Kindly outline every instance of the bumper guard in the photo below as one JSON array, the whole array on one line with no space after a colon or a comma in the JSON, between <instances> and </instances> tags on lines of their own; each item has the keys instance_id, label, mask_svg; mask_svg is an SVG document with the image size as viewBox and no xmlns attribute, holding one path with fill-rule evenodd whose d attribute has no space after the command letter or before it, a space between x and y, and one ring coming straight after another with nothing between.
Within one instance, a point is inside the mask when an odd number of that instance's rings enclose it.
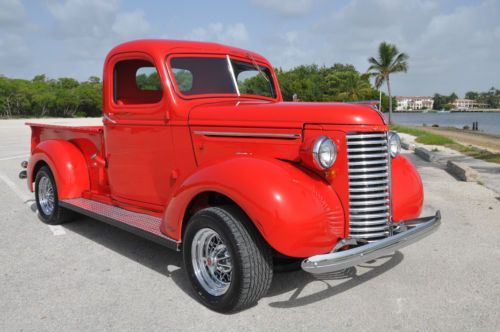
<instances>
[{"instance_id":1,"label":"bumper guard","mask_svg":"<svg viewBox=\"0 0 500 332\"><path fill-rule=\"evenodd\" d=\"M439 210L434 216L426 217L413 220L403 221L394 224L393 235L384 239L341 251L335 251L346 245L356 245L361 243L354 239L346 239L340 240L331 253L313 256L305 259L301 265L302 269L308 273L317 274L339 271L377 258L394 252L413 243L418 241L434 232L440 226L441 220L441 215Z\"/></svg>"}]
</instances>

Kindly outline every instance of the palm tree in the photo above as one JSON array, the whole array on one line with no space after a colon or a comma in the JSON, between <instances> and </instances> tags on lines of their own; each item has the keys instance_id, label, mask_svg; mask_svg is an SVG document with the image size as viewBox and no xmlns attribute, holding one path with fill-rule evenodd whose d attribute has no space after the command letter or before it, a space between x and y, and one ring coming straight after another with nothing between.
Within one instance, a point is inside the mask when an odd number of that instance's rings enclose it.
<instances>
[{"instance_id":1,"label":"palm tree","mask_svg":"<svg viewBox=\"0 0 500 332\"><path fill-rule=\"evenodd\" d=\"M400 53L396 46L386 42L382 42L379 47L377 58L371 57L367 60L370 64L367 73L370 76L375 77L375 85L378 90L385 82L387 85L389 100L389 124L392 124L392 102L390 82L390 74L401 72L407 72L408 68L407 60L410 58L406 53Z\"/></svg>"},{"instance_id":2,"label":"palm tree","mask_svg":"<svg viewBox=\"0 0 500 332\"><path fill-rule=\"evenodd\" d=\"M338 86L340 90L336 98L346 101L355 101L364 99L371 95L373 90L369 82L366 78L361 77L358 73L352 73L348 72L339 74L339 79Z\"/></svg>"}]
</instances>

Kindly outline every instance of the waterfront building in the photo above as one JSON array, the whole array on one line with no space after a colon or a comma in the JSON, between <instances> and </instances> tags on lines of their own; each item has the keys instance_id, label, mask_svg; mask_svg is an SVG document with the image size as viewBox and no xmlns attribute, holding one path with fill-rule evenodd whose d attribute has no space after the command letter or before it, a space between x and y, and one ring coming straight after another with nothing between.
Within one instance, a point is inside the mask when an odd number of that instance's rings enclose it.
<instances>
[{"instance_id":1,"label":"waterfront building","mask_svg":"<svg viewBox=\"0 0 500 332\"><path fill-rule=\"evenodd\" d=\"M470 99L460 98L453 100L452 104L456 110L468 110L476 108L486 108L487 106L486 104L477 102L477 101Z\"/></svg>"},{"instance_id":2,"label":"waterfront building","mask_svg":"<svg viewBox=\"0 0 500 332\"><path fill-rule=\"evenodd\" d=\"M434 102L433 98L429 96L396 96L397 105L396 110L399 111L415 111L427 109L432 109Z\"/></svg>"}]
</instances>

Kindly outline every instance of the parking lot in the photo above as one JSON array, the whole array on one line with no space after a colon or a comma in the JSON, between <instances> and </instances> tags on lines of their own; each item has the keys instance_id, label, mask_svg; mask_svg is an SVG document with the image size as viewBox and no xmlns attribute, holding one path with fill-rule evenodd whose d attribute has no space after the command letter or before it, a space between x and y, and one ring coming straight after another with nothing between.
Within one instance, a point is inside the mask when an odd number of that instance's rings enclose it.
<instances>
[{"instance_id":1,"label":"parking lot","mask_svg":"<svg viewBox=\"0 0 500 332\"><path fill-rule=\"evenodd\" d=\"M355 268L344 274L317 278L300 271L276 274L269 293L255 306L242 312L226 315L210 311L195 300L183 268L180 254L84 216L63 226L49 227L38 220L33 196L28 190L25 181L18 179L19 165L29 154L30 130L19 120L0 120L0 331L35 330L60 331L85 330L250 330L375 330L449 331L466 330L498 331L500 323L500 197L492 191L476 183L460 182L435 165L420 160L412 154L405 152L421 173L425 188L425 207L423 215L430 215L440 208L443 218L441 228L433 235L388 257ZM97 118L65 122L98 123Z\"/></svg>"}]
</instances>

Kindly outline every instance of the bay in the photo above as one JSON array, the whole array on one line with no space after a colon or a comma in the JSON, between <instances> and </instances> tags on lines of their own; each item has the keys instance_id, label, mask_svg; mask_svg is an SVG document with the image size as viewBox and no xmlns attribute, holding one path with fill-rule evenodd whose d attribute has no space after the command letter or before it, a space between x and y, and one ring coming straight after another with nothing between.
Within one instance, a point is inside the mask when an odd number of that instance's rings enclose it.
<instances>
[{"instance_id":1,"label":"bay","mask_svg":"<svg viewBox=\"0 0 500 332\"><path fill-rule=\"evenodd\" d=\"M476 121L479 123L479 129L481 132L500 135L500 112L476 112L436 113L429 112L427 113L395 113L393 115L393 122L396 124L421 126L425 123L428 127L436 124L442 127L455 127L461 129L466 125L472 128L472 123Z\"/></svg>"}]
</instances>

